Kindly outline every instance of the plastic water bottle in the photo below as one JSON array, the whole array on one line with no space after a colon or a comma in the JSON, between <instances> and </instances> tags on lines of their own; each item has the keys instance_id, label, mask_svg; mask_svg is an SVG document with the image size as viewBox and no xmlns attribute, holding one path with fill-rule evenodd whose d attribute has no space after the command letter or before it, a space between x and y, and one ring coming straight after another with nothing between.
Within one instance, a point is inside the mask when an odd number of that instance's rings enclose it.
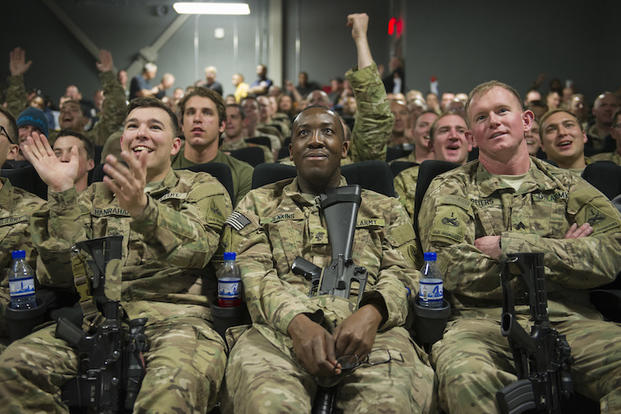
<instances>
[{"instance_id":1,"label":"plastic water bottle","mask_svg":"<svg viewBox=\"0 0 621 414\"><path fill-rule=\"evenodd\" d=\"M12 251L12 257L13 261L8 273L9 282L10 304L10 308L21 310L32 309L37 306L35 292L34 271L26 261L26 255L24 250Z\"/></svg>"},{"instance_id":2,"label":"plastic water bottle","mask_svg":"<svg viewBox=\"0 0 621 414\"><path fill-rule=\"evenodd\" d=\"M442 275L437 266L437 254L434 252L424 252L424 265L421 270L422 276L420 284L418 299L421 306L430 307L443 307L443 284Z\"/></svg>"},{"instance_id":3,"label":"plastic water bottle","mask_svg":"<svg viewBox=\"0 0 621 414\"><path fill-rule=\"evenodd\" d=\"M223 307L236 307L241 305L241 291L242 287L240 271L235 261L236 257L236 252L225 252L223 256L224 260L223 268L218 273L218 306Z\"/></svg>"}]
</instances>

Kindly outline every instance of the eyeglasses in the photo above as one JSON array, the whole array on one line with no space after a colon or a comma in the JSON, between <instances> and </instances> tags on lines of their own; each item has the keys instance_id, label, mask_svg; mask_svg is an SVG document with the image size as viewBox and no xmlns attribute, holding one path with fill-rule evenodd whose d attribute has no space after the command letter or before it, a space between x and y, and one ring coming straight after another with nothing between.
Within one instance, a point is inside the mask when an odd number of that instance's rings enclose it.
<instances>
[{"instance_id":1,"label":"eyeglasses","mask_svg":"<svg viewBox=\"0 0 621 414\"><path fill-rule=\"evenodd\" d=\"M10 143L15 145L15 143L11 137L9 135L6 129L1 125L0 126L0 135L2 135L6 136Z\"/></svg>"}]
</instances>

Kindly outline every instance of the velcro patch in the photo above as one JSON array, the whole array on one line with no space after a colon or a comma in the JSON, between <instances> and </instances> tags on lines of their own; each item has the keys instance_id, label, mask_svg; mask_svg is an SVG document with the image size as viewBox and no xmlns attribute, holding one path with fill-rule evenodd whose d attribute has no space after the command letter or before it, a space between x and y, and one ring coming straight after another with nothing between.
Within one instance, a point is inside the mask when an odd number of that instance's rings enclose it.
<instances>
[{"instance_id":1,"label":"velcro patch","mask_svg":"<svg viewBox=\"0 0 621 414\"><path fill-rule=\"evenodd\" d=\"M430 241L437 241L450 244L463 242L465 237L465 233L468 217L465 211L461 208L454 205L442 205L437 208L436 214L434 218L430 235Z\"/></svg>"},{"instance_id":2,"label":"velcro patch","mask_svg":"<svg viewBox=\"0 0 621 414\"><path fill-rule=\"evenodd\" d=\"M238 231L242 230L242 229L252 222L247 217L239 212L235 211L229 217L225 222L225 225L228 225Z\"/></svg>"}]
</instances>

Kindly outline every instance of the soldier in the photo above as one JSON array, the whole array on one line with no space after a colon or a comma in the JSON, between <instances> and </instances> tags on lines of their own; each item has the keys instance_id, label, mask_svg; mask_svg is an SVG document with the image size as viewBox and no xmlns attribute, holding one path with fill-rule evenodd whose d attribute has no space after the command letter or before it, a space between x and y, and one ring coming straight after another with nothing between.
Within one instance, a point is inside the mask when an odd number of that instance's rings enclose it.
<instances>
[{"instance_id":1,"label":"soldier","mask_svg":"<svg viewBox=\"0 0 621 414\"><path fill-rule=\"evenodd\" d=\"M118 284L118 296L109 299L120 301L129 318L147 317L146 334L151 346L144 356L146 372L133 412L205 412L214 406L226 363L225 345L221 337L212 329L208 298L204 294L204 269L217 247L224 221L231 211L231 204L225 189L209 174L171 170L170 157L181 147L175 114L164 104L155 98L138 98L130 104L122 139L122 157L128 167L113 156L107 156L104 171L107 175L102 183L95 183L78 196L73 184L78 173L77 148L73 146L71 162L63 163L54 154L44 138L35 133L23 150L50 189L47 206L37 211L32 220L33 237L41 259L52 276L50 280L41 280L42 284L70 288L74 283L69 257L71 246L81 240L119 234L123 235L122 280L107 280L105 284ZM55 412L68 410L59 399L60 386L77 374L78 362L76 352L64 341L54 336L55 324L29 335L6 349L0 360L0 383L14 385L0 387L0 405L13 412ZM87 321L94 322L87 314Z\"/></svg>"},{"instance_id":2,"label":"soldier","mask_svg":"<svg viewBox=\"0 0 621 414\"><path fill-rule=\"evenodd\" d=\"M78 156L78 174L74 182L75 187L77 192L80 193L88 187L88 177L89 173L94 167L94 146L84 135L78 132L69 130L61 130L53 144L53 151L60 160L67 163L71 161L71 153L74 146L77 148Z\"/></svg>"},{"instance_id":3,"label":"soldier","mask_svg":"<svg viewBox=\"0 0 621 414\"><path fill-rule=\"evenodd\" d=\"M20 188L13 187L8 179L0 177L0 319L0 353L9 342L5 322L4 309L9 305L9 291L7 274L12 260L11 255L12 250L25 250L28 262L34 270L37 255L32 243L28 224L30 215L42 205L44 201ZM0 107L0 166L4 163L9 154L16 155L18 151L16 121L8 111Z\"/></svg>"},{"instance_id":4,"label":"soldier","mask_svg":"<svg viewBox=\"0 0 621 414\"><path fill-rule=\"evenodd\" d=\"M88 115L77 100L68 100L61 105L58 123L61 129L69 129L83 133L95 145L104 145L109 135L116 131L121 127L126 111L126 106L124 90L113 72L114 65L111 52L101 49L99 56L100 61L95 64L100 72L99 76L103 87L105 98L100 119L90 131L82 131L89 120ZM10 68L9 87L7 91L7 99L8 107L12 114L18 113L26 107L27 101L23 75L30 67L31 61L25 62L25 50L17 48L10 53ZM47 138L52 141L56 138L56 134L52 132Z\"/></svg>"},{"instance_id":5,"label":"soldier","mask_svg":"<svg viewBox=\"0 0 621 414\"><path fill-rule=\"evenodd\" d=\"M611 136L616 142L616 151L612 152L602 153L590 157L592 161L611 161L617 164L617 165L621 165L621 110L617 110L614 114L612 118L612 125L610 131Z\"/></svg>"},{"instance_id":6,"label":"soldier","mask_svg":"<svg viewBox=\"0 0 621 414\"><path fill-rule=\"evenodd\" d=\"M263 150L265 162L274 162L273 154L269 147L255 144L245 141L245 131L243 127L243 124L245 120L245 114L240 104L228 104L226 107L226 123L222 145L220 146L220 150L225 152L248 147L251 146L258 146Z\"/></svg>"},{"instance_id":7,"label":"soldier","mask_svg":"<svg viewBox=\"0 0 621 414\"><path fill-rule=\"evenodd\" d=\"M224 130L226 122L225 106L221 96L215 91L202 87L197 87L183 97L179 105L181 113L181 120L183 133L185 140L179 152L173 155L172 164L173 168L184 168L192 165L213 162L223 163L229 166L232 174L235 204L239 202L251 188L253 168L248 164L232 157L219 150L219 141L220 135Z\"/></svg>"},{"instance_id":8,"label":"soldier","mask_svg":"<svg viewBox=\"0 0 621 414\"><path fill-rule=\"evenodd\" d=\"M426 193L419 217L422 244L425 251L437 251L440 268L444 274L444 285L454 311L453 321L449 321L442 340L433 345L432 356L439 382L440 408L451 413L496 413L495 393L516 379L509 343L500 333L502 293L498 277L506 253L544 252L548 305L552 326L566 336L572 355L571 372L575 391L590 398L600 400L602 413L621 412L621 326L603 321L600 314L589 302L589 288L612 281L621 268L621 216L604 196L585 181L566 171L529 156L524 135L531 125L534 115L530 110L523 111L518 92L497 80L478 85L470 94L467 109L470 135L479 149L479 159L435 178ZM528 323L528 307L516 307L519 323ZM514 297L520 298L524 292L517 290Z\"/></svg>"},{"instance_id":9,"label":"soldier","mask_svg":"<svg viewBox=\"0 0 621 414\"><path fill-rule=\"evenodd\" d=\"M467 127L466 122L461 115L454 113L444 113L435 120L430 128L429 141L429 145L433 152L435 159L452 162L458 164L465 164L467 160L468 154L472 147L465 134ZM395 189L401 203L406 209L413 222L414 219L414 201L419 169L419 164L401 171L394 180Z\"/></svg>"},{"instance_id":10,"label":"soldier","mask_svg":"<svg viewBox=\"0 0 621 414\"><path fill-rule=\"evenodd\" d=\"M429 144L430 139L429 134L432 124L438 116L436 112L429 110L425 110L416 118L412 132L413 138L414 150L406 157L398 158L390 162L403 161L412 162L419 164L428 159L434 159L433 151Z\"/></svg>"},{"instance_id":11,"label":"soldier","mask_svg":"<svg viewBox=\"0 0 621 414\"><path fill-rule=\"evenodd\" d=\"M239 338L231 352L226 379L225 407L235 413L309 412L316 388L315 377L329 380L341 373L341 365L335 360L342 355L353 355L366 362L343 378L337 394L338 405L346 412L429 412L433 397L433 371L424 361L424 353L413 347L403 326L408 310L407 289L414 290L420 275L415 269L415 235L406 214L395 199L363 190L353 248L356 265L365 266L369 274L369 281L358 310L352 312L357 296L342 301L332 296L306 297L311 283L291 272L291 263L299 255L321 267L329 265L330 253L327 233L319 214L316 196L326 190L347 184L340 174L340 163L350 147L343 137L342 126L335 112L323 107L308 107L294 120L291 155L297 170L297 177L251 191L237 208L237 218L229 221L235 228L230 245L238 254L245 294L254 325ZM355 31L366 19L366 15L349 15Z\"/></svg>"},{"instance_id":12,"label":"soldier","mask_svg":"<svg viewBox=\"0 0 621 414\"><path fill-rule=\"evenodd\" d=\"M585 157L584 152L585 143L587 142L587 137L582 127L582 125L574 114L564 109L555 109L545 114L540 120L541 128L541 137L542 147L548 159L556 163L558 167L569 170L580 177L590 160Z\"/></svg>"},{"instance_id":13,"label":"soldier","mask_svg":"<svg viewBox=\"0 0 621 414\"><path fill-rule=\"evenodd\" d=\"M589 139L587 143L587 155L591 155L603 152L611 152L614 148L614 142L610 137L612 121L612 116L619 107L619 98L614 94L610 92L604 92L595 99L593 106L592 113L595 119L593 124L588 128L587 135Z\"/></svg>"}]
</instances>

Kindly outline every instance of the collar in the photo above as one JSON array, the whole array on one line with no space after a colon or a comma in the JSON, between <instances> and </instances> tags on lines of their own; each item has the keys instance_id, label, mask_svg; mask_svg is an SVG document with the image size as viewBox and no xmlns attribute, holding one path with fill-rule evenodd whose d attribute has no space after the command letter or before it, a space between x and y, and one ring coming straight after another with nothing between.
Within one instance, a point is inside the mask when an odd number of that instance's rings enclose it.
<instances>
[{"instance_id":1,"label":"collar","mask_svg":"<svg viewBox=\"0 0 621 414\"><path fill-rule=\"evenodd\" d=\"M518 192L516 193L526 193L537 189L541 191L552 190L558 187L558 183L549 176L548 167L544 165L544 161L530 157L531 162L530 167ZM480 185L481 196L488 197L497 190L506 188L513 190L513 188L503 181L499 176L493 175L486 170L479 161L477 168L476 175L476 180Z\"/></svg>"},{"instance_id":2,"label":"collar","mask_svg":"<svg viewBox=\"0 0 621 414\"><path fill-rule=\"evenodd\" d=\"M301 205L307 205L309 206L315 204L316 195L307 193L302 193L299 188L298 184L298 180L297 175L290 183L285 186L283 191L285 195ZM347 186L347 180L341 174L339 182L339 186Z\"/></svg>"}]
</instances>

